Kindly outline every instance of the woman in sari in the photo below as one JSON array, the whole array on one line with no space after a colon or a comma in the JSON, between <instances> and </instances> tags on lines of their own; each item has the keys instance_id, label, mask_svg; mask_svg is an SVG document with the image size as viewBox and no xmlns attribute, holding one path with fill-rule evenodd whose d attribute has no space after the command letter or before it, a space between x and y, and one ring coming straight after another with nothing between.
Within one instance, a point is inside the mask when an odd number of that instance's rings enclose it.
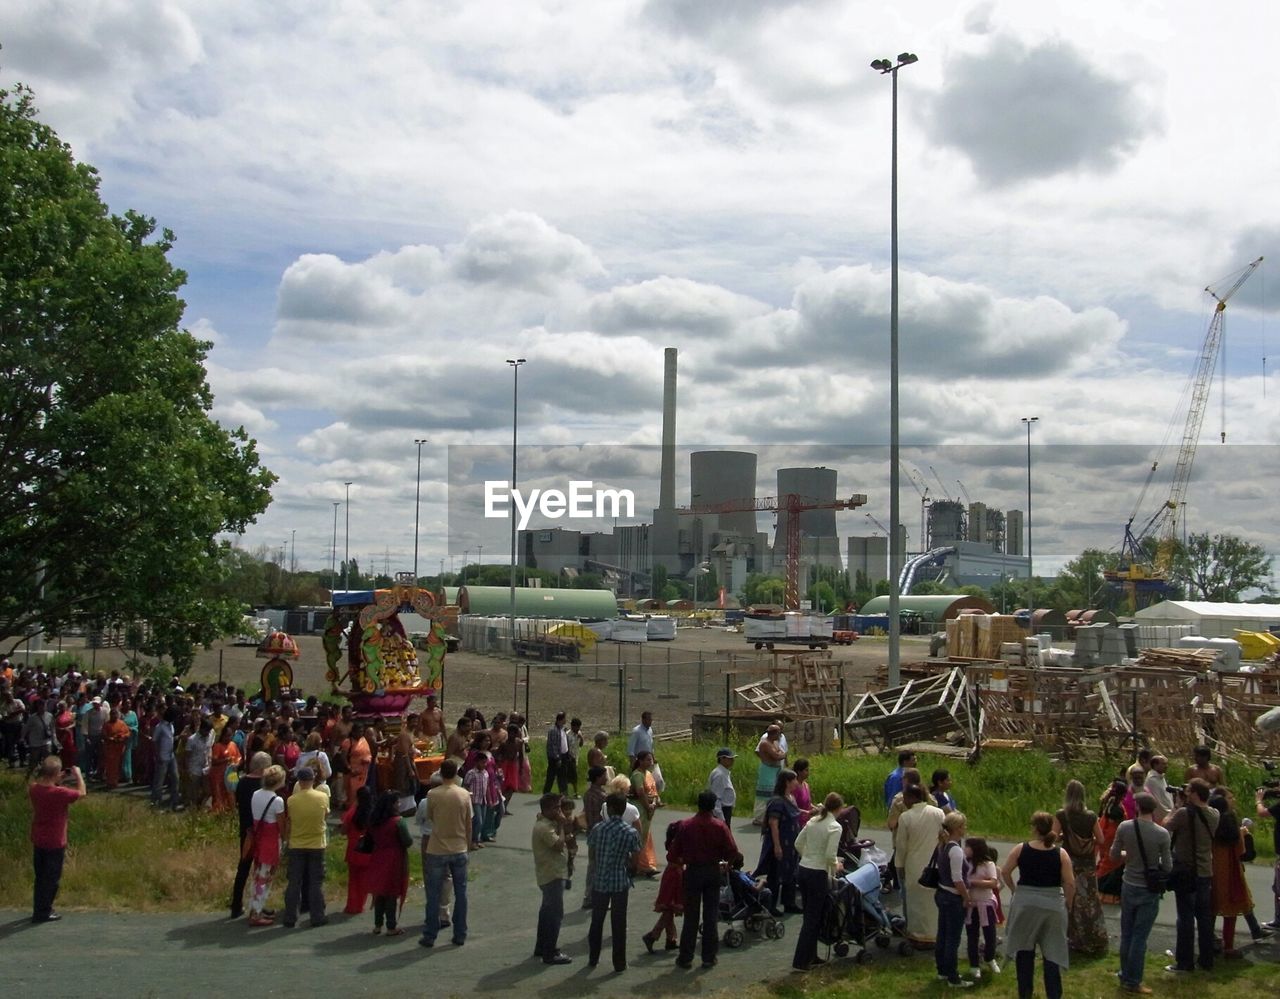
<instances>
[{"instance_id":1,"label":"woman in sari","mask_svg":"<svg viewBox=\"0 0 1280 999\"><path fill-rule=\"evenodd\" d=\"M348 891L344 913L353 915L362 913L369 892L365 882L371 855L358 851L357 846L361 838L368 829L373 803L373 792L367 787L360 787L351 806L342 816L342 829L346 837L345 859L348 869Z\"/></svg>"},{"instance_id":2,"label":"woman in sari","mask_svg":"<svg viewBox=\"0 0 1280 999\"><path fill-rule=\"evenodd\" d=\"M797 821L799 813L794 801L794 791L797 783L795 771L783 768L778 776L764 810L761 853L753 877L765 876L772 898L773 915L782 915L779 903L784 911L798 913L803 911L796 903L796 876L797 858L795 850L795 841L799 831Z\"/></svg>"},{"instance_id":3,"label":"woman in sari","mask_svg":"<svg viewBox=\"0 0 1280 999\"><path fill-rule=\"evenodd\" d=\"M226 776L228 769L238 766L241 756L233 740L233 726L228 724L223 727L211 749L210 766L208 773L209 791L212 800L211 811L218 813L231 810L235 804L231 792L227 789Z\"/></svg>"},{"instance_id":4,"label":"woman in sari","mask_svg":"<svg viewBox=\"0 0 1280 999\"><path fill-rule=\"evenodd\" d=\"M121 701L120 710L120 720L130 729L130 734L126 744L122 762L122 776L125 783L130 784L134 782L134 759L139 739L139 719L131 698L125 698Z\"/></svg>"},{"instance_id":5,"label":"woman in sari","mask_svg":"<svg viewBox=\"0 0 1280 999\"><path fill-rule=\"evenodd\" d=\"M400 794L394 789L388 789L379 795L371 811L369 829L374 849L369 858L365 876L368 891L373 897L374 921L373 934L380 934L385 920L387 936L402 936L405 931L397 925L399 912L408 891L409 871L407 848L413 842L407 825L400 813Z\"/></svg>"},{"instance_id":6,"label":"woman in sari","mask_svg":"<svg viewBox=\"0 0 1280 999\"><path fill-rule=\"evenodd\" d=\"M78 755L76 747L75 734L76 720L74 715L65 702L59 702L55 721L55 725L58 750L64 769L69 770L77 764Z\"/></svg>"},{"instance_id":7,"label":"woman in sari","mask_svg":"<svg viewBox=\"0 0 1280 999\"><path fill-rule=\"evenodd\" d=\"M797 780L793 797L799 813L797 819L797 829L803 829L809 820L813 811L811 791L808 782L810 764L807 759L802 758L796 760L793 768L796 774Z\"/></svg>"},{"instance_id":8,"label":"woman in sari","mask_svg":"<svg viewBox=\"0 0 1280 999\"><path fill-rule=\"evenodd\" d=\"M640 830L641 850L637 857L637 873L643 876L652 877L658 873L657 860L651 830L652 819L657 807L658 793L657 784L652 772L653 760L652 753L645 751L638 754L636 761L636 767L631 776L631 786L640 814L641 826Z\"/></svg>"},{"instance_id":9,"label":"woman in sari","mask_svg":"<svg viewBox=\"0 0 1280 999\"><path fill-rule=\"evenodd\" d=\"M1055 814L1054 831L1070 859L1075 883L1074 901L1068 915L1068 944L1071 952L1093 957L1105 956L1108 946L1108 937L1098 892L1096 851L1105 840L1096 814L1085 808L1085 789L1081 782L1073 779L1066 784L1063 808Z\"/></svg>"},{"instance_id":10,"label":"woman in sari","mask_svg":"<svg viewBox=\"0 0 1280 999\"><path fill-rule=\"evenodd\" d=\"M120 719L119 710L112 709L102 731L101 768L103 779L108 789L113 790L120 784L124 751L131 731Z\"/></svg>"},{"instance_id":11,"label":"woman in sari","mask_svg":"<svg viewBox=\"0 0 1280 999\"><path fill-rule=\"evenodd\" d=\"M1121 883L1124 871L1124 860L1112 860L1111 847L1120 824L1128 818L1124 806L1124 800L1129 791L1128 782L1123 779L1116 779L1102 797L1098 823L1102 838L1096 852L1096 879L1100 903L1119 905Z\"/></svg>"},{"instance_id":12,"label":"woman in sari","mask_svg":"<svg viewBox=\"0 0 1280 999\"><path fill-rule=\"evenodd\" d=\"M360 788L366 785L373 758L369 743L365 739L363 723L356 722L352 725L350 737L342 743L342 748L348 768L344 777L346 793L345 797L348 802L355 801L356 795Z\"/></svg>"},{"instance_id":13,"label":"woman in sari","mask_svg":"<svg viewBox=\"0 0 1280 999\"><path fill-rule=\"evenodd\" d=\"M139 724L138 739L135 749L134 766L135 778L140 785L151 786L154 763L154 755L153 730L160 720L159 710L154 701L148 701Z\"/></svg>"}]
</instances>

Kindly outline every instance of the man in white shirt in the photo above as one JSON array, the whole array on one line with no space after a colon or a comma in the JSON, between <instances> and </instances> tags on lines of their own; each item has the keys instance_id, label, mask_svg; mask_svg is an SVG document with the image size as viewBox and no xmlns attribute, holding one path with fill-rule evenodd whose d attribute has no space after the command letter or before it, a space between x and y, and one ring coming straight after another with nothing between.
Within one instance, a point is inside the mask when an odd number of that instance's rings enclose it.
<instances>
[{"instance_id":1,"label":"man in white shirt","mask_svg":"<svg viewBox=\"0 0 1280 999\"><path fill-rule=\"evenodd\" d=\"M627 750L629 759L629 767L632 772L635 768L636 761L640 754L645 752L653 754L654 750L654 741L652 729L653 718L651 712L646 711L641 714L641 723L634 727L628 740Z\"/></svg>"},{"instance_id":2,"label":"man in white shirt","mask_svg":"<svg viewBox=\"0 0 1280 999\"><path fill-rule=\"evenodd\" d=\"M726 824L730 824L736 800L736 791L732 782L731 770L737 755L728 747L723 747L717 751L717 766L712 770L708 780L708 789L716 795L716 807Z\"/></svg>"},{"instance_id":3,"label":"man in white shirt","mask_svg":"<svg viewBox=\"0 0 1280 999\"><path fill-rule=\"evenodd\" d=\"M1150 767L1145 779L1144 790L1156 800L1156 809L1154 815L1154 821L1161 824L1173 809L1174 804L1167 785L1167 780L1165 776L1168 766L1168 761L1166 757L1159 755L1150 757Z\"/></svg>"}]
</instances>

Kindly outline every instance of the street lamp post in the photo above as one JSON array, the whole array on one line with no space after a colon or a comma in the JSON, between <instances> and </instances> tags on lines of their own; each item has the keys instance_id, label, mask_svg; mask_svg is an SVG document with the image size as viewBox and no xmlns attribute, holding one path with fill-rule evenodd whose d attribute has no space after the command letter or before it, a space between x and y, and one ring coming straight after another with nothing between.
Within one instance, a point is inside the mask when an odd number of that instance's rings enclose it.
<instances>
[{"instance_id":1,"label":"street lamp post","mask_svg":"<svg viewBox=\"0 0 1280 999\"><path fill-rule=\"evenodd\" d=\"M345 505L344 509L345 513L344 563L343 586L345 592L348 588L349 558L350 524L349 507L350 487L353 481L345 481Z\"/></svg>"},{"instance_id":2,"label":"street lamp post","mask_svg":"<svg viewBox=\"0 0 1280 999\"><path fill-rule=\"evenodd\" d=\"M483 555L483 544L477 544L477 548L478 556L477 554L478 570L482 569L483 563L482 557ZM481 579L480 572L478 571L476 579L478 581Z\"/></svg>"},{"instance_id":3,"label":"street lamp post","mask_svg":"<svg viewBox=\"0 0 1280 999\"><path fill-rule=\"evenodd\" d=\"M509 586L510 593L509 622L511 649L514 657L516 602L515 594L517 573L517 523L513 512L511 513L510 548L511 560ZM511 489L513 495L516 488L517 472L518 420L518 368L526 362L526 358L506 359L513 372L513 432Z\"/></svg>"},{"instance_id":4,"label":"street lamp post","mask_svg":"<svg viewBox=\"0 0 1280 999\"><path fill-rule=\"evenodd\" d=\"M1028 573L1028 593L1030 599L1033 583L1032 512L1031 442L1031 434L1032 424L1039 421L1039 417L1021 418L1026 428L1027 454L1027 511L1026 522ZM1029 599L1028 606L1033 602Z\"/></svg>"},{"instance_id":5,"label":"street lamp post","mask_svg":"<svg viewBox=\"0 0 1280 999\"><path fill-rule=\"evenodd\" d=\"M891 253L890 352L890 524L896 527L890 533L890 566L888 661L888 685L893 688L900 684L900 566L902 559L902 541L896 529L899 519L899 357L898 334L898 256L897 179L897 73L900 68L918 61L916 54L905 52L899 55L896 64L887 59L877 59L870 64L874 71L891 76L892 107L891 114Z\"/></svg>"},{"instance_id":6,"label":"street lamp post","mask_svg":"<svg viewBox=\"0 0 1280 999\"><path fill-rule=\"evenodd\" d=\"M420 493L421 469L421 451L424 444L429 443L429 439L413 439L417 449L417 463L415 497L414 557L413 564L414 587L418 586L418 560Z\"/></svg>"},{"instance_id":7,"label":"street lamp post","mask_svg":"<svg viewBox=\"0 0 1280 999\"><path fill-rule=\"evenodd\" d=\"M333 529L331 551L331 564L330 583L331 597L336 581L336 541L339 501L333 501Z\"/></svg>"}]
</instances>

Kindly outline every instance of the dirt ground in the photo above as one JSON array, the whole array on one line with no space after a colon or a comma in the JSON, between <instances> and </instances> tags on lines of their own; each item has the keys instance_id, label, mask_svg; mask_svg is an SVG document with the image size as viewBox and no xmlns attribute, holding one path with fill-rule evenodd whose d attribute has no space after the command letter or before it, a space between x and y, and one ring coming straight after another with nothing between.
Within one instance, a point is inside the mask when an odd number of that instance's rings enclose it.
<instances>
[{"instance_id":1,"label":"dirt ground","mask_svg":"<svg viewBox=\"0 0 1280 999\"><path fill-rule=\"evenodd\" d=\"M558 709L583 719L585 731L619 729L619 691L617 685L620 664L627 680L622 705L623 729L635 725L642 710L652 710L657 733L688 729L692 713L723 710L727 673L733 687L767 675L773 656L753 649L741 635L719 629L682 629L675 641L631 645L603 642L576 664L552 663L465 652L452 653L445 659L443 708L450 719L472 704L488 716L495 711L529 708L527 721L533 731L550 723ZM189 678L209 682L221 678L240 687L257 687L262 664L252 648L224 643L199 653ZM863 639L851 646L832 647L829 652L843 674L850 703L888 658L885 639ZM329 688L324 679L324 658L320 636L299 636L300 658L293 663L296 682L304 694L322 694ZM68 639L63 651L80 652L98 671L123 667L125 656L121 650L98 650L95 656ZM902 637L902 662L924 659L928 653L928 638Z\"/></svg>"}]
</instances>

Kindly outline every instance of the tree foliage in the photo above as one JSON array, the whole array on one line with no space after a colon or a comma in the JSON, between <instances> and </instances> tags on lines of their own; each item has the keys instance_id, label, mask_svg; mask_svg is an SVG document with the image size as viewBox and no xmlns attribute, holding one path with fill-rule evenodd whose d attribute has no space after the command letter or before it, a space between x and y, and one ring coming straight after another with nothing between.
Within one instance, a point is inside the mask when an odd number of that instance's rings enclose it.
<instances>
[{"instance_id":1,"label":"tree foliage","mask_svg":"<svg viewBox=\"0 0 1280 999\"><path fill-rule=\"evenodd\" d=\"M1232 534L1208 534L1190 534L1185 544L1177 544L1174 556L1174 575L1185 581L1191 599L1220 602L1238 602L1244 590L1256 589L1270 593L1271 558L1263 547Z\"/></svg>"},{"instance_id":2,"label":"tree foliage","mask_svg":"<svg viewBox=\"0 0 1280 999\"><path fill-rule=\"evenodd\" d=\"M785 582L782 578L761 573L751 573L747 579L740 597L744 606L749 606L763 604L782 604L785 596Z\"/></svg>"},{"instance_id":3,"label":"tree foliage","mask_svg":"<svg viewBox=\"0 0 1280 999\"><path fill-rule=\"evenodd\" d=\"M267 507L274 475L260 466L254 443L241 428L228 432L208 416L212 401L203 366L208 346L180 328L184 274L166 259L174 235L135 211L113 217L100 199L94 168L78 162L52 129L38 122L29 90L0 91L0 303L0 552L0 641L61 628L72 621L120 622L147 621L154 653L171 655L179 667L190 661L196 643L207 643L239 623L240 603L217 586L227 568L218 534L239 532Z\"/></svg>"}]
</instances>

